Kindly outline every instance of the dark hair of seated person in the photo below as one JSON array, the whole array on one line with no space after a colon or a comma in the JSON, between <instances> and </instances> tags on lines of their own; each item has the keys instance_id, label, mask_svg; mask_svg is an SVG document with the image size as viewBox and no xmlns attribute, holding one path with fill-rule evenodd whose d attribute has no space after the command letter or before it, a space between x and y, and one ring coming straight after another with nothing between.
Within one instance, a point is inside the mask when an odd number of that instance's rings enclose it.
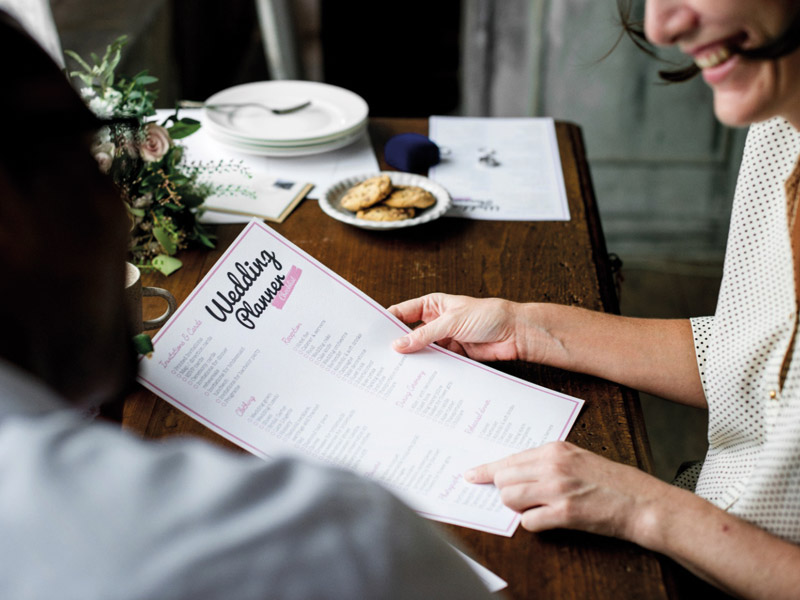
<instances>
[{"instance_id":1,"label":"dark hair of seated person","mask_svg":"<svg viewBox=\"0 0 800 600\"><path fill-rule=\"evenodd\" d=\"M734 49L734 52L746 58L756 60L767 60L776 59L791 53L800 47L800 12L779 36L760 47L749 49ZM649 54L655 56L654 50L648 41L644 32L642 20L633 18L633 0L617 0L618 11L624 31L622 35L627 34L638 48ZM693 62L691 65L673 70L660 70L659 75L662 80L671 83L686 81L699 74L700 70Z\"/></svg>"},{"instance_id":2,"label":"dark hair of seated person","mask_svg":"<svg viewBox=\"0 0 800 600\"><path fill-rule=\"evenodd\" d=\"M98 403L120 397L132 380L136 364L123 306L124 264L130 223L113 182L100 173L90 150L92 139L101 124L86 107L52 58L7 14L0 10L0 66L5 81L0 106L4 119L4 140L0 148L0 313L3 317L3 333L0 337L0 357L34 375L70 401Z\"/></svg>"}]
</instances>

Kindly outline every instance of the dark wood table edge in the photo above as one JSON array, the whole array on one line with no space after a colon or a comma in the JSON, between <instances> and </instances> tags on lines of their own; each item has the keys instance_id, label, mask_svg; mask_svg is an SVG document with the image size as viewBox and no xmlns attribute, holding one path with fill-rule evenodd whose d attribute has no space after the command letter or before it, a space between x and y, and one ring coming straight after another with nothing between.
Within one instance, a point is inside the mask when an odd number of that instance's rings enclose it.
<instances>
[{"instance_id":1,"label":"dark wood table edge","mask_svg":"<svg viewBox=\"0 0 800 600\"><path fill-rule=\"evenodd\" d=\"M588 165L585 161L576 160L575 163L585 210L585 216L592 249L603 310L610 313L619 314L619 304L595 195ZM652 457L644 426L643 416L638 399L638 393L631 389L620 386L625 412L633 439L634 451L639 468L652 473ZM370 118L369 133L382 170L394 170L383 158L383 144L387 139L385 123L395 119ZM576 124L564 121L556 121L556 127L564 131L575 157L585 156L585 148L581 128ZM657 555L665 576L663 581L669 598L680 598L679 591L671 576L675 569L683 569L668 558ZM156 401L154 397L137 405L135 419L128 410L122 420L129 422L134 420L140 423L146 423L149 419ZM408 130L427 134L428 119L408 119Z\"/></svg>"},{"instance_id":2,"label":"dark wood table edge","mask_svg":"<svg viewBox=\"0 0 800 600\"><path fill-rule=\"evenodd\" d=\"M609 256L604 238L599 212L587 163L577 163L582 194L586 207L586 217L593 250L596 254L594 258L603 306L606 312L620 315L620 307ZM675 600L687 597L689 593L707 598L731 598L731 596L700 579L674 560L664 555L655 553L661 566L666 593L669 598ZM632 437L639 467L650 474L654 473L652 452L644 428L644 417L638 397L638 392L626 387L621 387L625 407L632 429ZM578 152L585 154L585 148L581 129L576 124L562 121L561 125L566 127L571 142Z\"/></svg>"},{"instance_id":3,"label":"dark wood table edge","mask_svg":"<svg viewBox=\"0 0 800 600\"><path fill-rule=\"evenodd\" d=\"M599 289L603 307L606 312L620 315L620 307L613 276L612 266L603 233L600 215L587 162L576 161L576 166L585 206L585 213L591 244ZM647 438L643 414L637 391L620 385L624 401L625 410L631 424L634 449L639 467L650 474L654 472L652 452ZM586 155L581 128L576 124L560 120L557 125L566 129L570 141L578 155Z\"/></svg>"},{"instance_id":4,"label":"dark wood table edge","mask_svg":"<svg viewBox=\"0 0 800 600\"><path fill-rule=\"evenodd\" d=\"M620 306L610 258L607 247L592 181L587 162L577 162L576 166L586 211L585 212L599 287L603 308L607 313L620 314ZM647 437L643 413L637 391L620 385L625 412L630 425L634 451L639 468L650 474L654 472L652 451ZM666 556L655 553L662 571L665 590L668 598L675 600L685 596L687 576L692 577L682 566ZM565 128L570 141L577 154L587 156L581 128L575 123L560 121L557 125Z\"/></svg>"},{"instance_id":5,"label":"dark wood table edge","mask_svg":"<svg viewBox=\"0 0 800 600\"><path fill-rule=\"evenodd\" d=\"M604 236L597 202L587 160L576 160L587 155L580 125L570 122L556 120L555 127L566 135L556 137L566 139L572 148L560 149L571 153L574 159L592 251L603 311L614 314L620 314L620 307L611 263ZM643 414L637 391L623 386L619 386L625 414L630 430L637 467L650 474L654 472L652 453L647 437ZM680 598L681 586L675 581L688 574L681 566L665 556L654 553L661 570L665 594L670 599ZM388 119L371 118L369 126L370 136L382 170L392 170L383 157L382 146L390 136L386 133ZM428 135L428 119L408 119L408 131Z\"/></svg>"}]
</instances>

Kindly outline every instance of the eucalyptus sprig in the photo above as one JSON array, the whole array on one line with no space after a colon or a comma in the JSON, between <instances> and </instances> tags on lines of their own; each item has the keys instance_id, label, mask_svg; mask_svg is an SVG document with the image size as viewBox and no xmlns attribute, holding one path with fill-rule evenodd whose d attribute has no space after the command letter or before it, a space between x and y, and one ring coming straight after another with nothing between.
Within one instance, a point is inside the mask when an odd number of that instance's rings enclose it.
<instances>
[{"instance_id":1,"label":"eucalyptus sprig","mask_svg":"<svg viewBox=\"0 0 800 600\"><path fill-rule=\"evenodd\" d=\"M160 124L148 119L156 114L154 105L158 92L148 88L158 80L143 71L131 79L115 75L127 38L123 35L107 48L102 58L92 53L88 62L71 50L64 53L76 62L79 68L69 73L83 84L81 93L94 113L110 122L97 135L93 151L102 171L108 174L117 185L131 220L131 231L129 248L132 262L142 269L156 269L167 276L182 265L175 255L181 250L193 245L214 249L214 237L198 220L205 198L214 193L254 193L235 186L212 185L201 181L201 175L234 169L249 178L249 174L241 163L204 165L184 162L184 148L174 142L195 133L202 126L197 120L179 117L177 110Z\"/></svg>"},{"instance_id":2,"label":"eucalyptus sprig","mask_svg":"<svg viewBox=\"0 0 800 600\"><path fill-rule=\"evenodd\" d=\"M123 35L108 46L102 60L94 53L89 54L93 64L91 66L75 52L71 50L64 50L65 54L77 62L83 70L70 72L70 76L79 78L87 87L98 91L101 95L105 95L106 91L113 86L115 78L115 71L121 59L121 50L127 42L127 36Z\"/></svg>"},{"instance_id":3,"label":"eucalyptus sprig","mask_svg":"<svg viewBox=\"0 0 800 600\"><path fill-rule=\"evenodd\" d=\"M91 64L83 59L74 51L66 50L65 54L74 60L80 66L80 70L71 71L69 76L78 78L84 85L81 91L82 95L89 101L90 108L101 117L145 117L154 115L157 92L146 87L157 82L157 78L149 74L145 69L132 78L117 77L115 71L121 59L122 49L127 44L127 36L122 35L109 45L101 59L94 53L90 54Z\"/></svg>"}]
</instances>

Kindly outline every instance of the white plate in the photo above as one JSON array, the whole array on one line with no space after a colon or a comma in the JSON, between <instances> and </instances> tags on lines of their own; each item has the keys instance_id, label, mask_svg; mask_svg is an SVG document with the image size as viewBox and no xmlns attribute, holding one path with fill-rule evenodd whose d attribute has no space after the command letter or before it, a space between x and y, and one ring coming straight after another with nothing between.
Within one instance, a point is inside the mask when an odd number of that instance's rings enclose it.
<instances>
[{"instance_id":1,"label":"white plate","mask_svg":"<svg viewBox=\"0 0 800 600\"><path fill-rule=\"evenodd\" d=\"M258 140L245 139L214 128L207 128L208 133L216 139L231 146L235 146L283 149L291 149L315 146L336 142L347 137L354 138L367 129L367 121L365 120L354 127L334 136L328 136L320 140L284 142L277 142Z\"/></svg>"},{"instance_id":2,"label":"white plate","mask_svg":"<svg viewBox=\"0 0 800 600\"><path fill-rule=\"evenodd\" d=\"M332 218L357 227L374 230L385 230L409 227L427 223L441 217L447 210L451 203L450 195L442 186L427 178L419 175L401 172L381 172L346 178L328 187L320 196L319 204L321 209ZM417 186L429 191L436 199L436 203L413 218L400 221L391 221L381 222L364 220L356 218L355 213L342 208L340 202L346 191L355 185L367 179L379 175L389 175L394 186Z\"/></svg>"},{"instance_id":3,"label":"white plate","mask_svg":"<svg viewBox=\"0 0 800 600\"><path fill-rule=\"evenodd\" d=\"M368 117L368 105L360 96L343 88L318 82L277 80L242 84L219 92L206 99L205 104L241 103L254 102L273 108L284 108L310 101L311 105L291 114L278 115L256 108L243 108L230 112L203 108L203 119L211 128L248 141L281 142L320 141L329 136L335 136L356 126Z\"/></svg>"},{"instance_id":4,"label":"white plate","mask_svg":"<svg viewBox=\"0 0 800 600\"><path fill-rule=\"evenodd\" d=\"M207 132L212 139L230 149L240 152L253 155L275 157L298 157L324 153L344 147L353 143L365 135L366 126L348 135L324 143L318 144L281 147L240 142L233 142L221 137L215 132L210 130Z\"/></svg>"},{"instance_id":5,"label":"white plate","mask_svg":"<svg viewBox=\"0 0 800 600\"><path fill-rule=\"evenodd\" d=\"M232 135L228 132L214 127L206 127L207 131L211 132L216 138L233 145L238 144L251 145L280 148L293 148L316 145L332 142L347 136L351 136L366 129L368 123L366 119L353 127L333 135L306 140L281 141L263 140L248 138Z\"/></svg>"}]
</instances>

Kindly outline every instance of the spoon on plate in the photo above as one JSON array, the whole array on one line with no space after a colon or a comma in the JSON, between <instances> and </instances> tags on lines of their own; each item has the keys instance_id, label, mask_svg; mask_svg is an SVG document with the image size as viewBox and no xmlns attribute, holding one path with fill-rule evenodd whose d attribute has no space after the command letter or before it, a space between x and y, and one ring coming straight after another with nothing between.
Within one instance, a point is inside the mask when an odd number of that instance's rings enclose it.
<instances>
[{"instance_id":1,"label":"spoon on plate","mask_svg":"<svg viewBox=\"0 0 800 600\"><path fill-rule=\"evenodd\" d=\"M182 108L205 108L209 110L224 112L231 114L237 110L244 108L257 108L262 109L276 115L283 115L297 112L309 106L312 101L307 101L293 106L281 108L272 108L260 103L253 102L233 103L217 103L207 104L202 102L186 100L182 100L177 103Z\"/></svg>"}]
</instances>

